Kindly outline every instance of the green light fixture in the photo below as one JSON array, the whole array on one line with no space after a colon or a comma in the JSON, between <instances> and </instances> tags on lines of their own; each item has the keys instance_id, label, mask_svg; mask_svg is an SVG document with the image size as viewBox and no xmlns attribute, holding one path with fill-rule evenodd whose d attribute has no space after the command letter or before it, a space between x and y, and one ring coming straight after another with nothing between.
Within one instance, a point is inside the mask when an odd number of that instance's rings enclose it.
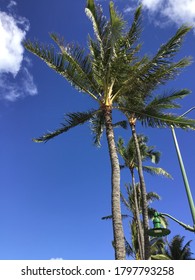
<instances>
[{"instance_id":1,"label":"green light fixture","mask_svg":"<svg viewBox=\"0 0 195 280\"><path fill-rule=\"evenodd\" d=\"M169 235L171 231L169 229L165 228L164 229L161 225L161 222L159 216L160 216L159 213L155 212L154 215L153 222L154 228L148 230L148 235L151 236L156 237L160 237L164 236Z\"/></svg>"}]
</instances>

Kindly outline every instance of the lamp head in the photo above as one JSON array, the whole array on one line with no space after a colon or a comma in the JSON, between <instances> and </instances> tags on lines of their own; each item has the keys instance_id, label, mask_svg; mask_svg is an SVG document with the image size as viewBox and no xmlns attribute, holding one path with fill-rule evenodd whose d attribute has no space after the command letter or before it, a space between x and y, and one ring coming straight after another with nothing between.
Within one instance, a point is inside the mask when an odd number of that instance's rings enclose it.
<instances>
[{"instance_id":1,"label":"lamp head","mask_svg":"<svg viewBox=\"0 0 195 280\"><path fill-rule=\"evenodd\" d=\"M150 236L157 237L161 237L169 235L171 231L169 229L165 228L157 228L159 229L154 228L153 229L149 229L148 231L148 235Z\"/></svg>"},{"instance_id":2,"label":"lamp head","mask_svg":"<svg viewBox=\"0 0 195 280\"><path fill-rule=\"evenodd\" d=\"M153 222L154 228L148 230L148 234L149 236L158 237L166 236L166 235L170 234L171 231L169 229L165 228L162 227L161 224L159 217L160 216L159 213L155 212L154 215Z\"/></svg>"}]
</instances>

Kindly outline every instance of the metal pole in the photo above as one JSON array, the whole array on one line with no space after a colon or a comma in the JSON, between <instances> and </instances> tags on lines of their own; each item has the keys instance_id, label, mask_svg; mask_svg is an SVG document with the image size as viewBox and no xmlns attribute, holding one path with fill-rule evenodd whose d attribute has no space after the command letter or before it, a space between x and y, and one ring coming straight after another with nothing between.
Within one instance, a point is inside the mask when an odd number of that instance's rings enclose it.
<instances>
[{"instance_id":1,"label":"metal pole","mask_svg":"<svg viewBox=\"0 0 195 280\"><path fill-rule=\"evenodd\" d=\"M166 213L159 213L159 216L167 216L168 217L183 227L187 230L194 232L195 232L195 228L191 227L192 226L187 225L184 223L178 220L172 216Z\"/></svg>"},{"instance_id":2,"label":"metal pole","mask_svg":"<svg viewBox=\"0 0 195 280\"><path fill-rule=\"evenodd\" d=\"M171 127L172 133L175 146L181 170L184 183L187 196L191 212L194 225L194 229L195 227L195 208L194 203L191 192L188 180L185 169L182 158L179 147L175 132L175 131L172 125ZM193 107L186 112L179 117L182 117L194 109L195 109L195 107Z\"/></svg>"}]
</instances>

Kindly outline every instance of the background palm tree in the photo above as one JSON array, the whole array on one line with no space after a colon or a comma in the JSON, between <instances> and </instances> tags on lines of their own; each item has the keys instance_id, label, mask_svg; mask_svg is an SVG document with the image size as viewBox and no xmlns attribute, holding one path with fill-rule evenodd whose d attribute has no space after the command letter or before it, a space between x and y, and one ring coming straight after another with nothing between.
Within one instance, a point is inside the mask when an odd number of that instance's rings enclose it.
<instances>
[{"instance_id":1,"label":"background palm tree","mask_svg":"<svg viewBox=\"0 0 195 280\"><path fill-rule=\"evenodd\" d=\"M140 208L141 203L140 194L140 187L139 183L136 187L134 170L138 168L138 163L135 144L133 136L129 141L125 147L124 144L124 140L120 137L117 143L117 150L119 154L120 154L124 161L124 165L120 165L121 168L125 167L129 169L131 174L132 182L132 190L127 188L126 189L129 199L129 203L132 203L131 210L134 209L134 214L137 227L138 242L140 254L140 258L143 259L145 254L144 249L144 240L143 229L140 218L140 212L142 212ZM147 146L148 138L143 135L138 135L137 137L140 151L141 155L142 162L149 160L157 164L160 159L160 152L154 150L154 146ZM162 175L171 178L170 174L163 169L159 167L147 166L142 166L143 170L151 174ZM147 201L151 200L155 197L156 193L153 193L153 198L150 192L147 196ZM156 196L156 200L160 198ZM133 195L133 200L132 197L131 192ZM136 191L139 190L139 193ZM124 203L124 197L123 200Z\"/></svg>"},{"instance_id":2,"label":"background palm tree","mask_svg":"<svg viewBox=\"0 0 195 280\"><path fill-rule=\"evenodd\" d=\"M129 223L131 235L131 240L132 246L129 245L134 253L134 256L136 256L136 259L144 259L144 257L142 254L142 246L140 246L140 237L142 234L142 241L143 239L143 222L140 218L140 214L142 213L141 192L140 185L139 183L135 185L137 186L132 187L132 185L125 185L126 189L126 196L122 194L121 195L121 199L128 212L130 212L128 216L132 218L130 223ZM147 201L148 205L154 201L159 200L160 200L160 196L156 193L154 192L151 192L147 193ZM148 206L148 213L149 219L152 219L155 211L157 210ZM167 225L167 220L163 217L162 217L161 221L163 225ZM138 226L137 216L138 217L141 228L141 230ZM137 205L138 207L139 214L137 215ZM136 194L136 199L135 196L135 192Z\"/></svg>"},{"instance_id":3,"label":"background palm tree","mask_svg":"<svg viewBox=\"0 0 195 280\"><path fill-rule=\"evenodd\" d=\"M151 161L151 163L158 164L160 160L161 154L160 152L155 150L155 146L148 146L148 141L149 141L148 137L142 134L138 134L137 137L139 148L141 154L141 158L143 165L142 164L143 171L144 171L152 175L160 175L164 176L168 178L172 178L170 174L165 170L161 167L149 166L145 164L144 163L148 161ZM120 164L120 168L123 169L123 168L127 168L131 171L137 170L138 168L138 163L135 143L133 138L132 136L126 145L125 144L123 138L119 137L118 141L117 142L117 150L120 155L124 161L124 165Z\"/></svg>"},{"instance_id":4,"label":"background palm tree","mask_svg":"<svg viewBox=\"0 0 195 280\"><path fill-rule=\"evenodd\" d=\"M157 260L163 259L172 260L190 260L194 259L192 257L193 254L190 247L192 240L188 241L185 245L184 242L185 236L175 235L170 242L165 242L164 247L161 247L160 250L158 250L157 254L152 255L152 259Z\"/></svg>"},{"instance_id":5,"label":"background palm tree","mask_svg":"<svg viewBox=\"0 0 195 280\"><path fill-rule=\"evenodd\" d=\"M166 110L180 107L175 101L189 94L188 90L182 90L165 95L165 94L152 97L152 92L157 89L160 85L173 78L183 67L187 66L190 62L190 58L184 58L177 62L173 62L171 59L180 49L182 40L185 35L191 28L183 25L170 40L166 44L162 45L154 58L149 61L144 62L140 67L138 72L138 76L135 82L138 86L132 90L131 85L125 90L128 94L119 96L119 102L118 102L120 110L125 114L129 122L135 143L138 162L138 170L141 187L143 215L145 251L145 259L148 259L150 254L149 243L149 238L147 234L148 228L147 202L146 197L146 187L142 167L142 163L136 131L136 121L139 120L143 124L147 126L158 127L170 127L171 122L175 124L172 126L178 126L177 120L182 122L178 125L184 128L182 124L185 121L172 114L163 112Z\"/></svg>"},{"instance_id":6,"label":"background palm tree","mask_svg":"<svg viewBox=\"0 0 195 280\"><path fill-rule=\"evenodd\" d=\"M179 48L183 37L191 29L187 27L181 29L164 48L162 47L155 57L151 59L145 56L138 60L136 55L140 49L141 45L136 43L141 31L140 25L141 11L141 5L136 9L133 22L130 28L127 29L126 23L122 17L116 10L112 1L109 3L109 20L104 16L100 5L95 5L94 0L87 0L86 13L93 25L94 33L94 38L89 37L88 44L89 48L89 52L82 48L76 44L65 44L63 38L51 33L51 37L57 45L57 49L52 45L45 45L36 41L32 42L29 40L23 43L26 49L41 58L48 66L61 75L74 86L77 90L88 94L96 103L98 108L83 112L71 113L66 115L65 121L61 128L45 134L41 137L34 139L37 142L45 142L62 133L66 132L77 125L82 124L94 118L99 118L105 126L109 153L111 164L112 204L113 226L113 231L115 246L115 259L125 259L125 251L124 236L121 217L120 200L120 171L118 157L116 150L112 120L112 113L113 109L119 109L127 115L136 112L136 117L142 116L142 120L147 120L149 124L171 125L185 128L194 125L193 121L188 121L184 118L177 118L171 115L164 115L154 111L148 116L147 112L148 107L144 102L156 85L163 84L165 80L171 79L179 70L189 64L189 59L183 59L176 63L170 63L170 57L174 55ZM146 231L147 227L147 216L145 208L146 193L144 183L141 177L141 168L139 168L140 178L142 185L145 243L146 250L145 259L149 257ZM140 104L144 104L144 108L139 109ZM126 96L129 96L127 103Z\"/></svg>"}]
</instances>

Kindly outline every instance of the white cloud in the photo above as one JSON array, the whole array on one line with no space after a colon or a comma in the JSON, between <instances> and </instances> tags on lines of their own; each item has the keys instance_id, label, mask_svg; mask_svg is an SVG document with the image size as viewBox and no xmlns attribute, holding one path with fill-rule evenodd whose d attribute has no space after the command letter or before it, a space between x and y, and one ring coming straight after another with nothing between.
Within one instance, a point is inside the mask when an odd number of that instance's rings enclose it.
<instances>
[{"instance_id":1,"label":"white cloud","mask_svg":"<svg viewBox=\"0 0 195 280\"><path fill-rule=\"evenodd\" d=\"M125 13L132 13L132 11L135 11L135 7L127 7L122 11Z\"/></svg>"},{"instance_id":2,"label":"white cloud","mask_svg":"<svg viewBox=\"0 0 195 280\"><path fill-rule=\"evenodd\" d=\"M159 8L160 5L162 4L163 0L143 0L141 1L144 6L152 11L154 11Z\"/></svg>"},{"instance_id":3,"label":"white cloud","mask_svg":"<svg viewBox=\"0 0 195 280\"><path fill-rule=\"evenodd\" d=\"M25 38L26 32L18 27L16 22L14 18L4 12L0 12L0 36L1 40L0 49L0 73L11 73L14 75L16 75L20 69L23 58L24 48L23 50L22 41Z\"/></svg>"},{"instance_id":4,"label":"white cloud","mask_svg":"<svg viewBox=\"0 0 195 280\"><path fill-rule=\"evenodd\" d=\"M37 89L34 83L33 78L28 69L30 67L29 58L24 59L24 50L22 42L25 38L26 34L29 29L29 22L26 18L19 16L13 15L6 12L0 11L0 41L1 39L0 48L0 99L5 99L10 101L14 101L21 97L29 95L33 95L37 94ZM17 4L15 1L10 1L7 7L10 11Z\"/></svg>"},{"instance_id":5,"label":"white cloud","mask_svg":"<svg viewBox=\"0 0 195 280\"><path fill-rule=\"evenodd\" d=\"M143 0L141 1L143 5L150 13L157 14L166 20L170 22L172 22L178 25L185 24L189 24L194 26L195 28L195 0ZM155 19L158 24L160 23L160 19L158 18L159 19Z\"/></svg>"},{"instance_id":6,"label":"white cloud","mask_svg":"<svg viewBox=\"0 0 195 280\"><path fill-rule=\"evenodd\" d=\"M13 102L19 99L19 98L23 98L30 95L30 96L34 96L38 93L36 85L34 83L33 77L26 66L23 66L19 72L16 78L12 75L8 74L0 74L0 100L2 99Z\"/></svg>"},{"instance_id":7,"label":"white cloud","mask_svg":"<svg viewBox=\"0 0 195 280\"><path fill-rule=\"evenodd\" d=\"M15 1L11 0L9 4L7 6L8 9L12 9L13 7L17 5L17 3Z\"/></svg>"}]
</instances>

